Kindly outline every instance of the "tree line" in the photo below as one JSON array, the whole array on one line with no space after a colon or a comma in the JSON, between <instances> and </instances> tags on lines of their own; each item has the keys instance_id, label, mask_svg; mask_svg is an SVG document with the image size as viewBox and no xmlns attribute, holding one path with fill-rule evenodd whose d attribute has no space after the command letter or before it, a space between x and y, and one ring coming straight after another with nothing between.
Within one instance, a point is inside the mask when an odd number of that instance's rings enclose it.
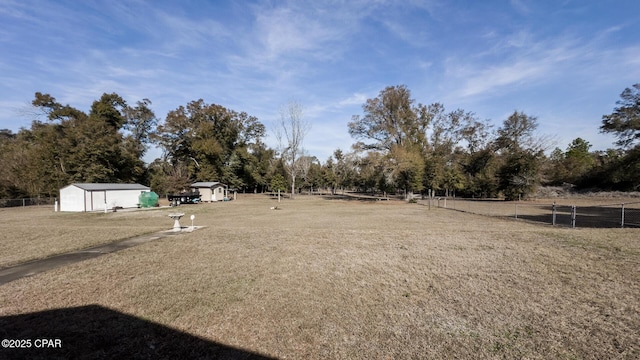
<instances>
[{"instance_id":1,"label":"tree line","mask_svg":"<svg viewBox=\"0 0 640 360\"><path fill-rule=\"evenodd\" d=\"M435 191L444 195L454 192L462 196L488 198L502 197L510 201L530 196L539 185L550 185L625 191L638 190L640 182L640 83L624 90L612 114L603 116L600 132L615 134L619 148L592 152L589 142L581 138L574 139L565 150L556 147L547 155L553 139L545 135L539 135L537 118L515 110L496 130L487 120L480 120L472 113L459 109L447 112L441 103L426 105L415 102L406 86L391 86L382 90L376 98L367 100L363 107L363 115L356 115L348 125L350 134L358 141L353 147L360 156L353 156L360 170L349 185L365 190L401 190L408 194Z\"/></svg>"},{"instance_id":2,"label":"tree line","mask_svg":"<svg viewBox=\"0 0 640 360\"><path fill-rule=\"evenodd\" d=\"M537 118L516 110L495 129L488 120L481 120L473 113L459 109L448 112L440 102L427 105L417 103L406 86L389 86L363 104L361 115L354 115L348 125L348 131L355 141L350 151L337 150L323 162L304 151L303 140L310 128L299 104L291 103L281 111L281 120L276 130L277 146L271 149L264 142L266 127L254 116L199 99L170 111L161 122L151 108L152 102L145 98L130 106L118 93L104 94L85 112L59 102L49 94L37 93L31 103L36 118L29 127L18 131L0 130L0 198L56 197L60 188L76 182L136 182L149 185L160 195L185 190L194 181L220 181L241 192L287 191L340 190L411 195L431 193L512 200L530 196L540 184L627 191L638 190L640 183L640 83L623 91L612 113L603 116L600 132L615 134L618 147L601 151L592 151L588 141L577 137L565 148L550 149L550 137L539 134ZM162 150L162 156L148 165L142 160L151 145Z\"/></svg>"}]
</instances>

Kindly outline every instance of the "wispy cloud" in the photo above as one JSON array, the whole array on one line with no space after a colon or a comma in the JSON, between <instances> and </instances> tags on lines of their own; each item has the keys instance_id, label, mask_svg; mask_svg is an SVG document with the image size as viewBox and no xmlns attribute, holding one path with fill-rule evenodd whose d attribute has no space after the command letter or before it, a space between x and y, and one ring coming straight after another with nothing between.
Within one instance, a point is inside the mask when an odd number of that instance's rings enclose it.
<instances>
[{"instance_id":1,"label":"wispy cloud","mask_svg":"<svg viewBox=\"0 0 640 360\"><path fill-rule=\"evenodd\" d=\"M263 51L263 55L270 59L272 59L300 52L315 52L323 46L335 39L336 32L330 28L324 26L316 19L309 18L307 14L298 12L290 8L279 8L257 14L256 23L256 28Z\"/></svg>"},{"instance_id":2,"label":"wispy cloud","mask_svg":"<svg viewBox=\"0 0 640 360\"><path fill-rule=\"evenodd\" d=\"M563 69L571 66L573 60L579 59L585 55L585 47L577 46L574 40L569 39L535 40L531 33L521 32L516 35L499 40L491 50L467 61L456 59L449 59L447 63L447 75L461 83L456 92L463 97L482 95L487 96L507 89L513 85L529 85L554 78Z\"/></svg>"},{"instance_id":3,"label":"wispy cloud","mask_svg":"<svg viewBox=\"0 0 640 360\"><path fill-rule=\"evenodd\" d=\"M477 70L464 70L463 73L472 74L466 81L459 94L464 97L490 93L509 85L535 80L547 73L549 69L547 65L528 61L521 61L514 63L501 66L493 66L488 68Z\"/></svg>"},{"instance_id":4,"label":"wispy cloud","mask_svg":"<svg viewBox=\"0 0 640 360\"><path fill-rule=\"evenodd\" d=\"M160 36L169 38L168 46L172 49L188 47L201 49L221 42L232 37L232 31L219 22L209 19L204 19L196 20L185 17L158 11L156 14L160 27L164 27L164 31L160 32Z\"/></svg>"},{"instance_id":5,"label":"wispy cloud","mask_svg":"<svg viewBox=\"0 0 640 360\"><path fill-rule=\"evenodd\" d=\"M366 94L360 93L354 93L354 94L347 98L339 101L338 104L341 106L346 106L361 105L365 103L368 98Z\"/></svg>"},{"instance_id":6,"label":"wispy cloud","mask_svg":"<svg viewBox=\"0 0 640 360\"><path fill-rule=\"evenodd\" d=\"M530 6L526 4L525 0L510 0L510 2L513 8L518 12L522 14L529 14L531 11Z\"/></svg>"}]
</instances>

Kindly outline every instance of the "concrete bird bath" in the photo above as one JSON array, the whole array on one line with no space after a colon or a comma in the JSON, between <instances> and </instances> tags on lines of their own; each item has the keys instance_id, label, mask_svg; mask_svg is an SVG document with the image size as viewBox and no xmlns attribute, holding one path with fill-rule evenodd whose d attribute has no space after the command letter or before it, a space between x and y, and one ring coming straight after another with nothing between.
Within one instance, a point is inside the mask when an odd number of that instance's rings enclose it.
<instances>
[{"instance_id":1,"label":"concrete bird bath","mask_svg":"<svg viewBox=\"0 0 640 360\"><path fill-rule=\"evenodd\" d=\"M167 215L174 220L174 224L173 229L174 232L179 232L181 231L181 227L179 221L180 218L184 216L184 213L175 213Z\"/></svg>"}]
</instances>

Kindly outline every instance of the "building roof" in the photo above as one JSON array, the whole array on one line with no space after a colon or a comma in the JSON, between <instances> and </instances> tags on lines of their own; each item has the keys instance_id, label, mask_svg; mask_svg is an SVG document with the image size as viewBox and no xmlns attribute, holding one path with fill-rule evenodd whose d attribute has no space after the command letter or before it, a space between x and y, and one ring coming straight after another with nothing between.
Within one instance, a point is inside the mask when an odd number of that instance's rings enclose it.
<instances>
[{"instance_id":1,"label":"building roof","mask_svg":"<svg viewBox=\"0 0 640 360\"><path fill-rule=\"evenodd\" d=\"M150 189L149 187L139 184L108 183L75 183L68 186L74 186L82 189L88 191L93 191L116 190L142 190L149 191Z\"/></svg>"},{"instance_id":2,"label":"building roof","mask_svg":"<svg viewBox=\"0 0 640 360\"><path fill-rule=\"evenodd\" d=\"M219 182L196 182L191 185L192 188L211 188L219 186L226 186L226 185Z\"/></svg>"}]
</instances>

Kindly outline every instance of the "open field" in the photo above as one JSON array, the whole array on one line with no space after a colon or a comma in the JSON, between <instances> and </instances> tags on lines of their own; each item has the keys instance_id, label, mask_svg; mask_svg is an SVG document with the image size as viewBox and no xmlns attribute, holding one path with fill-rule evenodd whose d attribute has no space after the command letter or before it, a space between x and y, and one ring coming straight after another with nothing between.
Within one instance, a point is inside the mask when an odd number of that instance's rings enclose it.
<instances>
[{"instance_id":1,"label":"open field","mask_svg":"<svg viewBox=\"0 0 640 360\"><path fill-rule=\"evenodd\" d=\"M171 342L166 330L192 345L192 354L212 353L217 345L241 350L232 357L325 358L484 358L635 359L640 357L640 235L637 229L567 229L487 217L393 201L375 202L302 197L280 203L281 210L268 209L278 203L264 196L240 196L235 202L180 207L187 216L196 213L196 225L208 226L195 232L155 241L0 286L0 338L49 336L61 338L66 347L43 352L43 358L70 356L91 358L116 354L153 358L167 356ZM71 248L171 227L168 210L98 214L61 214L30 208L2 210L1 262L5 264L32 257L30 248L41 256L51 248ZM34 244L20 248L11 240L24 234ZM19 349L0 349L0 356L27 354ZM78 344L73 338L82 336L97 345ZM72 319L74 324L56 328L65 319Z\"/></svg>"}]
</instances>

